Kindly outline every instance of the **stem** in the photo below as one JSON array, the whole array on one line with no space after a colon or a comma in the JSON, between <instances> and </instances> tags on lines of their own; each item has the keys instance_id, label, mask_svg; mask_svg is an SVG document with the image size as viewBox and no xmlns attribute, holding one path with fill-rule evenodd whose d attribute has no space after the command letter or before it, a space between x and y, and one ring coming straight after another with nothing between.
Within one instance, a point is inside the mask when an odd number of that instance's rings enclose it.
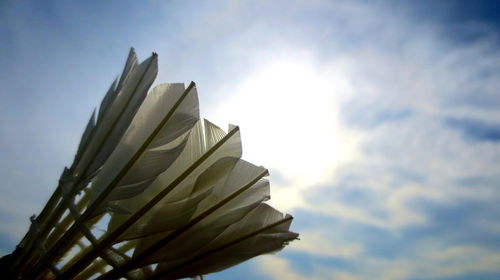
<instances>
[{"instance_id":1,"label":"stem","mask_svg":"<svg viewBox=\"0 0 500 280\"><path fill-rule=\"evenodd\" d=\"M73 214L72 216L70 212L62 221L55 225L54 230L47 239L46 242L46 247L50 247L54 245L54 244L69 227L70 227L71 223L74 219ZM76 206L79 211L82 211L88 202L90 198L89 192L85 192L83 196L78 202Z\"/></svg>"},{"instance_id":2,"label":"stem","mask_svg":"<svg viewBox=\"0 0 500 280\"><path fill-rule=\"evenodd\" d=\"M101 259L102 260L97 260L94 262L79 274L75 277L71 279L78 280L84 280L89 278L95 274L101 271L104 273L104 267L108 264L105 260ZM121 252L126 252L133 248L135 246L134 242L126 242L126 243L120 246L117 250ZM70 262L64 266L63 270L69 267L74 264L74 262ZM89 251L93 248L89 246L86 251L87 252ZM80 255L74 258L74 260L81 256L83 254L80 254ZM82 250L81 253L83 252Z\"/></svg>"}]
</instances>

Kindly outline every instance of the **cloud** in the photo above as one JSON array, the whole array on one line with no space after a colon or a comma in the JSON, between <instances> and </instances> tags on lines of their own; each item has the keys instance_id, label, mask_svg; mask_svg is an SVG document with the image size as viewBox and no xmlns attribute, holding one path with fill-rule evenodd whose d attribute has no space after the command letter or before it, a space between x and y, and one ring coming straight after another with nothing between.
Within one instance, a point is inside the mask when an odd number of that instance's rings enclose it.
<instances>
[{"instance_id":1,"label":"cloud","mask_svg":"<svg viewBox=\"0 0 500 280\"><path fill-rule=\"evenodd\" d=\"M323 279L429 279L494 272L497 255L471 233L492 231L487 240L497 240L495 219L483 213L493 213L500 200L498 189L500 147L495 139L496 126L486 125L498 121L500 101L497 96L500 63L493 58L498 56L497 42L488 35L475 41L457 41L445 25L406 13L386 2L316 1L305 3L296 1L273 10L273 4L228 6L219 13L207 15L208 29L197 37L205 38L215 34L225 46L223 54L217 55L228 69L237 68L225 83L213 87L215 105L206 114L218 123L232 122L241 125L246 158L270 168L273 187L273 205L296 214L297 232L303 232L302 240L290 246L290 250L303 256L304 261L321 256L367 268L359 271L315 267L307 273L302 271L289 277L316 277ZM440 259L434 252L457 252L461 250L475 256L485 263L449 255ZM289 255L268 261L284 270L291 269ZM454 228L449 216L438 216L448 211L458 217L460 228ZM311 216L329 217L324 221L312 223L304 222ZM262 269L277 278L280 270L271 271L271 264ZM485 205L480 211L469 210L467 205ZM295 20L309 13L316 16L306 21ZM439 246L431 246L433 237L442 242ZM235 25L220 27L241 18ZM470 136L482 141L470 142ZM204 42L220 48L218 43ZM460 120L451 126L449 120ZM311 215L303 218L301 212ZM473 223L474 218L483 222Z\"/></svg>"},{"instance_id":2,"label":"cloud","mask_svg":"<svg viewBox=\"0 0 500 280\"><path fill-rule=\"evenodd\" d=\"M316 279L314 278L304 277L299 274L294 272L293 268L290 267L289 263L285 260L275 256L270 255L264 256L259 258L258 265L261 270L266 274L271 276L273 280L274 279L284 279L297 280Z\"/></svg>"},{"instance_id":3,"label":"cloud","mask_svg":"<svg viewBox=\"0 0 500 280\"><path fill-rule=\"evenodd\" d=\"M365 257L357 259L351 267L342 268L320 263L311 264L314 268L307 273L298 272L293 263L282 257L272 256L260 257L256 264L262 272L274 279L283 279L283 275L288 279L353 279L357 280L380 279L396 280L409 279L448 279L466 274L472 278L486 276L484 279L491 279L491 272L499 272L500 254L492 250L468 246L458 246L443 248L438 245L431 248L423 246L409 258L391 259L372 257ZM304 263L311 260L303 258Z\"/></svg>"},{"instance_id":4,"label":"cloud","mask_svg":"<svg viewBox=\"0 0 500 280\"><path fill-rule=\"evenodd\" d=\"M500 141L500 125L489 124L479 121L472 119L462 119L450 118L445 120L445 124L449 125L451 127L459 130L463 132L465 136L473 140L482 141L491 141L493 142Z\"/></svg>"},{"instance_id":5,"label":"cloud","mask_svg":"<svg viewBox=\"0 0 500 280\"><path fill-rule=\"evenodd\" d=\"M292 243L287 249L290 250L305 252L320 256L333 257L352 258L359 257L362 253L362 249L360 244L352 242L349 243L344 241L339 243L340 238L336 238L335 233L326 234L317 230L309 229L305 229L300 232L300 241Z\"/></svg>"},{"instance_id":6,"label":"cloud","mask_svg":"<svg viewBox=\"0 0 500 280\"><path fill-rule=\"evenodd\" d=\"M131 31L139 51L157 50L160 54L160 81L196 81L199 89L203 115L218 124L234 123L241 126L245 159L271 169L272 204L296 216L294 226L302 237L281 255L259 258L244 268L229 273L249 275L256 265L264 274L275 279L431 279L460 277L498 279L498 240L500 233L497 211L499 202L500 146L498 139L500 68L497 32L481 23L464 25L454 22L452 27L441 13L452 14L452 8L446 4L416 10L413 4L396 4L385 1L214 1L172 6L152 1L137 13L139 19L154 7L153 16L132 33L133 25L122 30ZM34 101L35 114L16 121L29 123L37 118L36 126L44 128L44 123L55 123L37 148L41 153L27 152L31 158L49 158L71 154L68 142L78 138L77 129L67 127L65 118L75 107L68 106L59 116L42 117L52 101L66 95L59 92L40 105ZM32 185L41 180L46 185L57 180L46 175L63 166L60 158L51 163L53 170L37 162L29 167L37 176L33 182L21 180L20 165L14 160L3 164L8 185ZM13 214L0 217L9 223L1 231L15 237L27 223L9 221L29 218L34 205L22 205L24 210L13 204L20 197L13 192L0 200L0 212ZM20 158L22 147L29 147L29 141L19 141L19 124L2 123L2 133L9 136L0 143L11 159ZM83 76L98 76L107 81L96 66L70 59L65 41L56 35L68 62L57 64L55 68L65 69L74 64L82 65ZM79 108L82 127L92 99L86 96L88 89L73 93L88 104ZM28 42L38 42L30 37L22 23L14 26L23 30L19 34L23 52L29 53ZM84 49L92 49L95 55L109 57L119 48L92 47L89 41ZM40 80L55 80L54 75L44 74L32 83L48 91L54 90ZM22 129L26 139L40 137L42 130L36 127ZM7 108L16 108L23 103L11 96ZM82 49L74 57L95 61ZM69 15L61 20L74 24L69 30L77 29ZM40 55L30 54L30 61L42 61ZM45 54L52 57L62 49L58 48ZM15 92L25 87L9 86L9 90ZM98 65L120 65L107 60ZM47 27L42 35L50 35L53 30ZM25 62L16 72L29 68ZM102 32L92 37L102 41ZM63 104L77 104L74 99ZM7 116L17 110L9 109Z\"/></svg>"},{"instance_id":7,"label":"cloud","mask_svg":"<svg viewBox=\"0 0 500 280\"><path fill-rule=\"evenodd\" d=\"M260 6L247 3L235 5L222 5L223 9L213 9L193 24L192 29L197 31L204 24L204 32L191 34L191 39L215 47L220 45L205 38L217 34L227 50L215 56L227 60L223 65L229 69L235 64L242 66L227 82L216 87L213 95L219 105L208 110L207 116L218 123L234 122L241 125L245 143L245 157L254 162L264 164L280 177L273 190L273 204L288 210L300 208L342 216L393 229L425 223L427 218L410 204L420 197L452 204L462 199L480 199L496 191L486 186L479 191L453 185L455 181L466 176L493 176L498 173L491 150L498 150L494 145L471 145L441 121L446 118L471 116L482 119L494 119L498 114L492 109L497 100L494 93L497 64L490 61L496 52L487 40L469 44L457 44L440 33L445 27L422 21L392 11L383 3L317 1L309 4L294 3L284 6L284 12L269 18L273 4ZM347 189L367 193L371 204L356 206L335 197L336 191L331 192L332 197L324 197L323 193L344 183L345 178L357 178ZM292 21L308 12L314 12L318 15L309 21ZM488 103L468 102L478 95ZM278 34L287 23L290 31Z\"/></svg>"},{"instance_id":8,"label":"cloud","mask_svg":"<svg viewBox=\"0 0 500 280\"><path fill-rule=\"evenodd\" d=\"M280 180L273 192L273 204L292 212L302 211L334 218L326 224L341 223L347 227L342 234L331 234L342 229L334 226L318 231L319 222L296 230L304 233L301 240L291 246L290 250L304 253L307 260L311 255L347 259L362 270L347 270L315 267L309 275L302 271L289 277L316 277L324 279L431 279L496 272L498 255L476 239L466 228L471 227L480 232L494 230L489 239L496 236L494 219L484 218L480 226L465 218L458 229L438 215L448 207L455 216L465 217L468 210L475 219L495 211L500 197L497 186L500 170L496 160L500 155L499 146L491 136L496 130L482 124L497 120L499 99L494 95L498 85L499 62L491 59L499 54L488 38L467 44L459 44L441 35L439 26L390 13L388 6L363 3L334 5L337 10L322 2L317 5L334 15L329 28L319 29L342 43L331 40L319 47L322 36L317 34L307 47L282 47L290 44L276 44L254 49L245 55L257 64L238 80L222 86L218 94L230 97L222 102L217 115L233 117L249 135L258 135L259 139L244 138L251 155L280 155L275 158L262 156L255 161L266 165L279 174ZM314 90L302 90L303 101L297 99L294 90L305 88L299 84L310 77L325 90L323 95L317 95ZM281 270L271 271L270 267L291 268L286 258L272 260L263 270L278 278ZM310 119L296 119L299 106L294 104L317 106ZM337 146L347 154L338 161L328 161L332 156L327 149ZM454 126L446 122L450 119L479 120ZM484 204L482 211L472 211L459 205ZM302 132L301 120L308 120L310 129ZM273 32L274 26L261 23L260 28ZM434 236L443 243L435 247L429 239ZM315 117L322 111L330 113L331 118ZM367 235L370 231L379 233L371 242ZM486 140L472 143L467 140L470 136ZM347 18L342 25L337 25L337 18ZM304 26L295 28L303 37ZM312 25L324 22L320 16ZM301 69L300 75L294 75L294 69ZM461 232L455 236L447 235L457 230ZM416 244L391 248L409 242ZM248 35L262 33L253 29ZM307 54L310 49L316 50L315 55ZM441 230L435 229L438 223L443 223ZM304 9L314 9L315 2ZM378 247L376 241L387 240ZM236 43L233 48L244 48ZM267 135L277 135L272 140ZM316 147L327 148L324 152Z\"/></svg>"}]
</instances>

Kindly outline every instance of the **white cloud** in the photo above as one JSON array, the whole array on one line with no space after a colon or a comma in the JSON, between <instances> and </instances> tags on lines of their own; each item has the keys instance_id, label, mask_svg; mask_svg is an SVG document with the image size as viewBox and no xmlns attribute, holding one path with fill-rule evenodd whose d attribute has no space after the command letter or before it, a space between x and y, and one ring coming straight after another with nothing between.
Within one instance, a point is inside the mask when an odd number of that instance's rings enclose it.
<instances>
[{"instance_id":1,"label":"white cloud","mask_svg":"<svg viewBox=\"0 0 500 280\"><path fill-rule=\"evenodd\" d=\"M306 277L302 276L294 271L294 270L290 265L287 260L281 258L273 255L260 256L257 264L262 272L272 277L272 279L282 279L297 280L316 279L314 278Z\"/></svg>"},{"instance_id":2,"label":"white cloud","mask_svg":"<svg viewBox=\"0 0 500 280\"><path fill-rule=\"evenodd\" d=\"M321 60L309 50L274 45L269 49L254 49L246 53L253 63L250 71L221 89L221 95L229 97L219 107L209 113L211 118L236 122L242 127L246 158L254 162L264 164L285 180L273 183L273 204L288 211L300 208L347 218L394 230L427 223L425 215L410 205L413 199L424 199L442 203L459 203L465 199L490 200L499 194L491 187L458 186L456 181L467 176L495 176L500 174L500 168L495 159L500 155L500 146L495 143L468 143L459 132L444 125L443 118L450 116L482 116L493 120L499 113L463 102L473 90L483 97L492 99L493 89L499 83L480 73L500 67L491 60L494 55L483 42L466 46L449 44L428 24L417 25L411 20L394 15L387 19L388 7L342 3L334 13L349 15L348 23L332 33L339 35L351 32L366 32L366 37L351 51L329 42L328 55ZM324 198L321 191L316 191L316 197L310 197L309 192L333 187L341 177L354 175L360 177L356 187L372 190L375 203L355 207L337 196L338 192L332 191L330 197ZM377 114L388 110L408 110L409 118L377 124ZM411 181L394 172L394 168L404 168L423 177L419 182ZM359 121L373 123L367 128L351 126ZM375 25L380 29L375 33L367 33ZM320 8L333 8L321 1ZM343 116L354 116L359 119L344 119ZM264 24L260 28L274 29ZM382 211L387 216L375 216ZM317 48L312 41L310 48ZM244 46L232 45L235 49Z\"/></svg>"},{"instance_id":3,"label":"white cloud","mask_svg":"<svg viewBox=\"0 0 500 280\"><path fill-rule=\"evenodd\" d=\"M271 19L258 17L237 35L228 52L245 56L246 65L234 80L218 88L217 95L226 97L220 107L208 112L208 116L218 122L234 122L242 126L245 156L253 162L264 165L280 175L273 182L273 204L292 213L299 209L340 218L346 222L363 223L379 227L401 238L404 230L410 227L425 226L433 222L425 209L416 207L419 201L427 201L444 206L458 206L467 201L479 201L490 204L500 200L498 187L490 185L462 185L461 179L477 177L498 178L500 167L497 162L500 155L500 145L495 142L471 142L464 138L462 132L446 125L445 120L450 117L472 118L496 123L500 115L494 107L500 103L495 93L499 86L497 52L487 40L469 44L458 44L443 37L442 27L400 15L385 4L317 1L306 5L295 1L287 11L323 9L329 16L329 22L320 16L310 23L302 23L283 20L289 30L296 30L296 37L285 31L281 37ZM498 265L498 254L491 250L469 244L450 246L432 246L425 238L414 245L408 245L412 252L398 260L371 257L356 241L321 230L305 230L301 238L288 249L321 256L346 258L362 269L358 271L335 270L319 265L314 267L311 277L322 279L394 279L450 277L469 273L494 271ZM272 256L261 268L278 280L289 273L290 279L304 279L302 275L289 271L294 268L284 259ZM364 192L367 201L355 203L343 197L343 192ZM296 109L305 106L315 109L307 116L299 118ZM497 228L488 220L482 224L485 230ZM281 43L267 44L266 39L273 36ZM247 18L251 13L245 15L233 14L229 16ZM320 88L316 92L305 88ZM340 150L340 157L332 156ZM437 236L444 241L447 236Z\"/></svg>"},{"instance_id":4,"label":"white cloud","mask_svg":"<svg viewBox=\"0 0 500 280\"><path fill-rule=\"evenodd\" d=\"M292 242L287 249L290 250L304 252L316 255L330 257L355 258L360 256L363 252L362 246L360 244L342 240L340 236L334 232L319 231L317 230L310 229L300 232L300 241Z\"/></svg>"},{"instance_id":5,"label":"white cloud","mask_svg":"<svg viewBox=\"0 0 500 280\"><path fill-rule=\"evenodd\" d=\"M241 63L238 71L226 74L228 80L214 87L217 104L206 111L206 117L220 124L231 122L242 126L245 159L270 168L273 188L272 204L283 210L303 209L342 217L396 231L403 228L427 223L427 217L410 204L414 199L424 199L442 203L457 203L466 199L487 200L499 195L497 191L489 187L470 188L457 186L455 181L466 176L497 176L500 171L494 159L500 155L500 145L493 143L469 144L458 132L443 125L443 118L448 116L477 117L494 120L499 113L463 103L472 90L491 99L497 82L490 76L480 74L500 66L490 59L494 54L485 42L467 45L454 44L442 38L440 27L424 21L418 22L382 3L317 1L305 3L297 1L283 7L283 13L271 13L274 4L220 4L220 8L211 10L188 30L199 30L190 34L190 39L214 47L215 42L206 39L213 35L221 39L220 52L215 56L225 60L223 66ZM334 186L347 176L358 176L355 188L371 191L372 202L364 205L352 205L340 197ZM382 123L386 111L408 112L408 116L394 119ZM305 22L296 22L283 16L298 17L307 13L319 13L318 17ZM421 181L412 181L395 171L399 167L422 177ZM321 195L328 188L329 198ZM326 18L319 11L330 14Z\"/></svg>"},{"instance_id":6,"label":"white cloud","mask_svg":"<svg viewBox=\"0 0 500 280\"><path fill-rule=\"evenodd\" d=\"M441 205L459 205L468 201L479 201L487 205L500 201L500 194L495 184L465 185L459 183L463 178L486 177L495 182L500 174L498 142L471 142L464 138L462 132L447 126L442 120L447 117L470 118L496 123L500 118L498 92L500 85L498 51L488 39L465 44L450 41L442 35L445 27L436 25L422 18L411 18L383 1L291 1L250 2L216 1L196 9L182 8L184 22L179 26L179 34L161 34L152 48L162 55L160 69L170 75L158 80L192 79L198 82L203 115L218 124L233 123L241 125L245 160L271 168L272 204L291 213L301 209L313 215L321 214L338 218L345 222L368 224L384 229L396 236L409 227L426 225L432 222L424 210L414 206L417 200L426 200ZM311 275L296 273L287 260L276 256L258 258L261 269L276 279L404 279L417 276L425 278L448 277L472 272L493 271L499 267L499 255L493 250L466 244L450 246L424 239L410 246L414 251L398 260L370 257L360 239L348 238L348 228L340 235L313 228L301 232L301 240L293 243L289 250L323 256L350 259L361 271L337 270L318 264ZM4 199L0 201L0 211L27 218L32 214L20 209L34 209L28 205L20 207ZM490 217L476 217L483 230L498 233L500 226ZM0 230L15 235L27 224L18 222ZM343 194L353 192L356 199L346 199ZM435 236L442 241L447 236Z\"/></svg>"},{"instance_id":7,"label":"white cloud","mask_svg":"<svg viewBox=\"0 0 500 280\"><path fill-rule=\"evenodd\" d=\"M448 247L431 242L422 247L409 258L393 259L385 259L374 257L360 257L355 260L353 264L357 269L346 269L331 267L321 264L312 264L313 268L306 275L299 273L286 259L276 256L267 256L259 257L258 266L261 271L273 279L330 279L361 280L381 279L388 280L402 280L414 277L421 279L432 279L450 277L473 273L495 272L500 272L500 253L487 249L470 246L454 246ZM430 248L430 244L435 245Z\"/></svg>"},{"instance_id":8,"label":"white cloud","mask_svg":"<svg viewBox=\"0 0 500 280\"><path fill-rule=\"evenodd\" d=\"M405 271L408 275L401 277L396 277L391 279L405 279L409 276L418 277L426 279L430 279L450 277L471 273L475 273L499 271L500 263L500 253L493 250L470 246L462 246L462 245L446 247L437 245L432 247L426 246L422 246L419 251L410 259L406 259L397 261L390 260L372 259L368 261L368 267L378 267L381 273L380 279L387 279L386 274L392 274L400 270Z\"/></svg>"}]
</instances>

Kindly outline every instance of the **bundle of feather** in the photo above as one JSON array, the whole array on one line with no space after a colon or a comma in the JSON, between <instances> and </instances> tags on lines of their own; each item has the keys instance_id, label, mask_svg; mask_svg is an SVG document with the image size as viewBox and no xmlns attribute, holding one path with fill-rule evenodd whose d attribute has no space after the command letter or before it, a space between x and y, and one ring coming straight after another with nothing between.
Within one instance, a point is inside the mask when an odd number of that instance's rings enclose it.
<instances>
[{"instance_id":1,"label":"bundle of feather","mask_svg":"<svg viewBox=\"0 0 500 280\"><path fill-rule=\"evenodd\" d=\"M222 270L261 254L278 251L299 235L289 231L292 219L264 203L270 196L268 172L264 167L254 165L241 159L242 152L239 127L230 125L227 132L206 120L199 119L197 91L194 84L160 84L147 93L157 74L157 57L156 53L140 64L132 48L120 78L114 81L102 101L98 113L94 111L83 134L73 164L63 172L58 187L38 217L32 217L32 226L10 259L13 279L174 279L198 276Z\"/></svg>"}]
</instances>

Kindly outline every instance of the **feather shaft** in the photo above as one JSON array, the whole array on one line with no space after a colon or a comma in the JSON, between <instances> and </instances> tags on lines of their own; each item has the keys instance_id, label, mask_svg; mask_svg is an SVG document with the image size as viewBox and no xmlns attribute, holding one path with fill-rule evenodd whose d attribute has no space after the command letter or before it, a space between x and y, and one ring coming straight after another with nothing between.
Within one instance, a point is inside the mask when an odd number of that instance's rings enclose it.
<instances>
[{"instance_id":1,"label":"feather shaft","mask_svg":"<svg viewBox=\"0 0 500 280\"><path fill-rule=\"evenodd\" d=\"M82 216L76 220L74 224L61 238L40 260L38 264L34 266L31 270L27 272L27 275L33 275L39 268L47 263L63 245L69 246L71 237L77 234L77 224L82 224L87 217ZM75 166L75 171L77 174L84 175L86 174L92 160L96 158L104 145L104 141L106 141L113 131L113 129L119 121L121 116L126 110L128 104L132 99L131 95L127 100L125 106L119 111L118 116L111 124L111 128L104 132L104 135L100 145L97 145L96 150L92 153L91 159L86 161L83 163L80 160L79 164L83 164ZM71 196L72 196L77 192L75 187L84 182L84 176L79 176L76 183L74 185L70 194L62 199L58 207L56 208L55 215L51 215L50 221L45 224L41 232L40 230L41 235L45 235L52 226L60 217L68 206L68 202ZM153 55L149 60L146 67L133 91L134 92L139 88L148 71L153 66L154 73L152 79L148 76L149 80L146 83L146 90L150 85L156 76L157 70L157 56L154 52ZM83 166L83 170L80 174L78 171L78 166ZM105 114L104 120L108 120L107 115L109 114ZM91 139L96 141L96 135ZM86 154L91 153L86 150Z\"/></svg>"},{"instance_id":2,"label":"feather shaft","mask_svg":"<svg viewBox=\"0 0 500 280\"><path fill-rule=\"evenodd\" d=\"M286 223L292 220L293 218L292 216L288 216L283 219L269 225L258 230L251 232L246 235L240 237L218 247L212 249L206 252L196 256L186 261L171 268L166 269L157 272L148 280L172 279L168 277L177 270L187 267L191 264L196 262L207 258L221 251L237 244L241 242L249 239L259 234L278 226Z\"/></svg>"},{"instance_id":3,"label":"feather shaft","mask_svg":"<svg viewBox=\"0 0 500 280\"><path fill-rule=\"evenodd\" d=\"M112 245L117 238L138 220L158 202L169 193L187 177L211 155L240 130L236 127L229 132L226 136L210 148L208 152L204 154L194 163L151 200L113 231L107 233L103 240L97 244L91 252L83 257L72 267L71 267L61 275L61 279L69 279L84 267L86 266L98 255L99 251Z\"/></svg>"},{"instance_id":4,"label":"feather shaft","mask_svg":"<svg viewBox=\"0 0 500 280\"><path fill-rule=\"evenodd\" d=\"M107 274L102 277L99 277L98 280L106 280L113 279L118 276L134 268L138 265L145 259L159 249L164 246L208 216L214 212L222 206L233 199L252 186L257 182L264 176L268 175L268 171L266 169L254 179L241 188L222 200L218 203L202 213L185 225L177 230L176 230L141 253L139 255L135 256L128 262L124 265L111 271Z\"/></svg>"}]
</instances>

